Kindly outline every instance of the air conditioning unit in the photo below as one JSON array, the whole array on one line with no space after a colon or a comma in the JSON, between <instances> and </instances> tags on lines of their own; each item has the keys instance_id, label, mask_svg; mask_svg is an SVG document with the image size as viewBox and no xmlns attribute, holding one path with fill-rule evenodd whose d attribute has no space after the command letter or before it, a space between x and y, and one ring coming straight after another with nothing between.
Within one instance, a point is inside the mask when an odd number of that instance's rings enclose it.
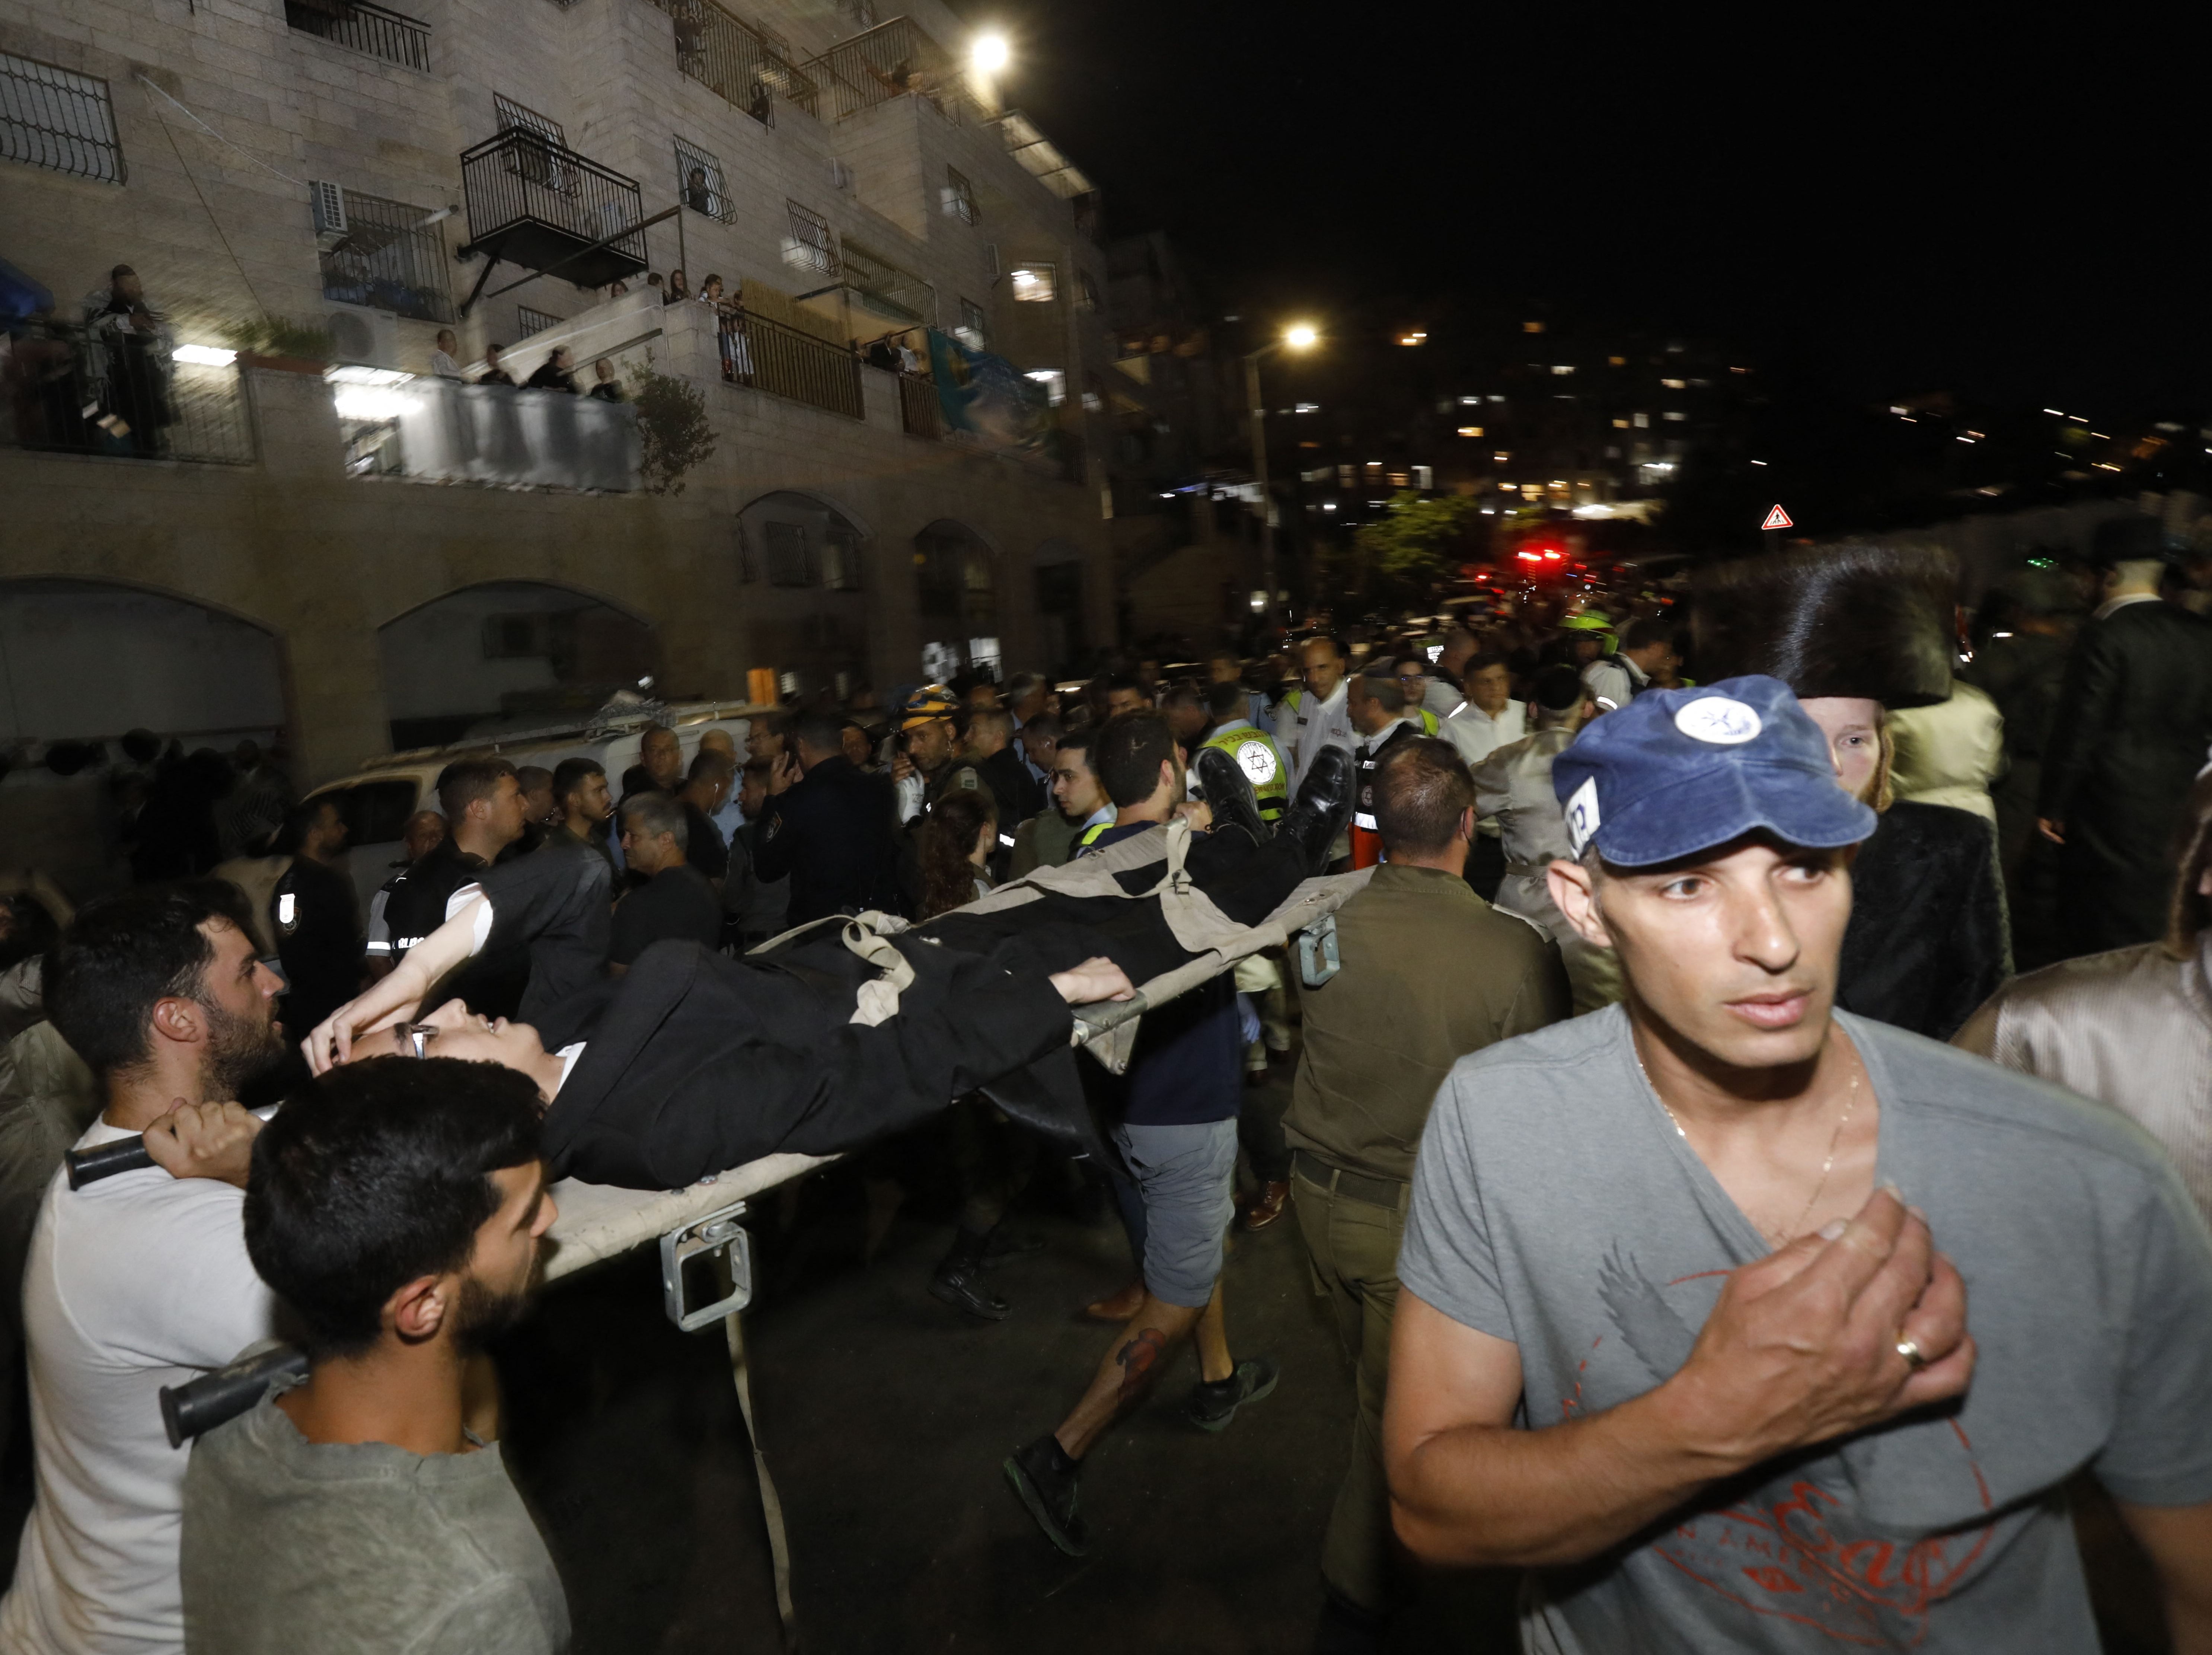
<instances>
[{"instance_id":1,"label":"air conditioning unit","mask_svg":"<svg viewBox=\"0 0 2212 1655\"><path fill-rule=\"evenodd\" d=\"M332 305L323 326L332 339L332 360L338 363L402 370L398 315L372 307L343 303Z\"/></svg>"},{"instance_id":2,"label":"air conditioning unit","mask_svg":"<svg viewBox=\"0 0 2212 1655\"><path fill-rule=\"evenodd\" d=\"M340 186L330 181L312 181L310 185L313 219L319 246L328 252L348 235L349 228L343 190Z\"/></svg>"}]
</instances>

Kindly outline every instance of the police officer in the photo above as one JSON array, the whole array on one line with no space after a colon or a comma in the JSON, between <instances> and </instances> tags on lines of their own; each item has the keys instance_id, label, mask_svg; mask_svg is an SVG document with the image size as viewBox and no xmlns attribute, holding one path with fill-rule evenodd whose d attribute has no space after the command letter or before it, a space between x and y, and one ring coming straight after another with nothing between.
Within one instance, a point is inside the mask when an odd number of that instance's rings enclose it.
<instances>
[{"instance_id":1,"label":"police officer","mask_svg":"<svg viewBox=\"0 0 2212 1655\"><path fill-rule=\"evenodd\" d=\"M790 721L785 752L774 762L754 849L754 870L763 882L790 878L788 925L797 926L842 911L891 908L896 900L893 826L882 780L855 767L843 751L839 720L824 714L804 713Z\"/></svg>"},{"instance_id":2,"label":"police officer","mask_svg":"<svg viewBox=\"0 0 2212 1655\"><path fill-rule=\"evenodd\" d=\"M1354 868L1374 867L1382 860L1383 846L1373 806L1373 787L1376 767L1395 742L1423 734L1419 726L1405 718L1403 693L1395 676L1362 675L1351 679L1347 703L1353 726L1362 739L1353 752L1357 788L1351 835L1351 855Z\"/></svg>"}]
</instances>

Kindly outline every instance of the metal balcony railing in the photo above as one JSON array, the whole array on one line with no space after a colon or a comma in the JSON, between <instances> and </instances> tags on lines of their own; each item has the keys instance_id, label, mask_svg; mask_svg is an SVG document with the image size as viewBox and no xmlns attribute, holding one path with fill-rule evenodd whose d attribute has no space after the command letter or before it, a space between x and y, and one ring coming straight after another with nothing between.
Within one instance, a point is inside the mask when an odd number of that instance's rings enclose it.
<instances>
[{"instance_id":1,"label":"metal balcony railing","mask_svg":"<svg viewBox=\"0 0 2212 1655\"><path fill-rule=\"evenodd\" d=\"M718 307L721 367L724 379L858 420L866 418L859 360L848 350L733 306Z\"/></svg>"},{"instance_id":2,"label":"metal balcony railing","mask_svg":"<svg viewBox=\"0 0 2212 1655\"><path fill-rule=\"evenodd\" d=\"M781 96L812 116L820 113L817 83L757 31L712 0L653 0L672 20L677 61L680 70L711 89L730 105L765 125L774 125L775 97Z\"/></svg>"},{"instance_id":3,"label":"metal balcony railing","mask_svg":"<svg viewBox=\"0 0 2212 1655\"><path fill-rule=\"evenodd\" d=\"M888 21L836 45L802 67L822 90L824 119L835 121L909 93L925 98L950 119L958 119L959 99L963 90L951 58L931 36L903 15Z\"/></svg>"},{"instance_id":4,"label":"metal balcony railing","mask_svg":"<svg viewBox=\"0 0 2212 1655\"><path fill-rule=\"evenodd\" d=\"M907 434L934 440L942 438L945 434L941 404L934 380L926 376L902 372L897 375L902 427Z\"/></svg>"},{"instance_id":5,"label":"metal balcony railing","mask_svg":"<svg viewBox=\"0 0 2212 1655\"><path fill-rule=\"evenodd\" d=\"M463 186L471 240L463 256L482 255L550 273L583 288L600 287L647 268L639 185L528 128L511 127L462 155Z\"/></svg>"},{"instance_id":6,"label":"metal balcony railing","mask_svg":"<svg viewBox=\"0 0 2212 1655\"><path fill-rule=\"evenodd\" d=\"M6 441L22 448L118 457L246 465L255 458L252 432L238 368L175 363L166 329L147 337L86 329L49 319L31 323L14 344Z\"/></svg>"},{"instance_id":7,"label":"metal balcony railing","mask_svg":"<svg viewBox=\"0 0 2212 1655\"><path fill-rule=\"evenodd\" d=\"M285 18L289 27L418 71L428 72L429 25L362 0L285 0Z\"/></svg>"}]
</instances>

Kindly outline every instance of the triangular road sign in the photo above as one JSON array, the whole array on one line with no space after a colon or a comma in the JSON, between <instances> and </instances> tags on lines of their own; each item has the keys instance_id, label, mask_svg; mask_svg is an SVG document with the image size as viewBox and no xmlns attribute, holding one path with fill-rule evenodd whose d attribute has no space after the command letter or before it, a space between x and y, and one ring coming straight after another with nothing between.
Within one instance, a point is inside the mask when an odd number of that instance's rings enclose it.
<instances>
[{"instance_id":1,"label":"triangular road sign","mask_svg":"<svg viewBox=\"0 0 2212 1655\"><path fill-rule=\"evenodd\" d=\"M1784 529L1794 526L1792 520L1779 503L1773 506L1762 525L1764 530Z\"/></svg>"}]
</instances>

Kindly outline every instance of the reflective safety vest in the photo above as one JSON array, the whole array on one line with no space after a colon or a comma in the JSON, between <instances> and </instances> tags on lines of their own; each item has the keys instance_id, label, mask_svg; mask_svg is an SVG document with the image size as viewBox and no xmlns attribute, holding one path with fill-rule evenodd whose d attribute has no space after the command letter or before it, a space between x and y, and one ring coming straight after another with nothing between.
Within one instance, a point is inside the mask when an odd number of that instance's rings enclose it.
<instances>
[{"instance_id":1,"label":"reflective safety vest","mask_svg":"<svg viewBox=\"0 0 2212 1655\"><path fill-rule=\"evenodd\" d=\"M1112 820L1095 824L1080 832L1076 840L1071 857L1080 855L1091 848L1098 837L1116 824Z\"/></svg>"},{"instance_id":2,"label":"reflective safety vest","mask_svg":"<svg viewBox=\"0 0 2212 1655\"><path fill-rule=\"evenodd\" d=\"M1235 762L1252 786L1263 821L1271 824L1281 817L1288 803L1288 767L1273 739L1248 722L1213 733L1202 745L1221 751Z\"/></svg>"}]
</instances>

